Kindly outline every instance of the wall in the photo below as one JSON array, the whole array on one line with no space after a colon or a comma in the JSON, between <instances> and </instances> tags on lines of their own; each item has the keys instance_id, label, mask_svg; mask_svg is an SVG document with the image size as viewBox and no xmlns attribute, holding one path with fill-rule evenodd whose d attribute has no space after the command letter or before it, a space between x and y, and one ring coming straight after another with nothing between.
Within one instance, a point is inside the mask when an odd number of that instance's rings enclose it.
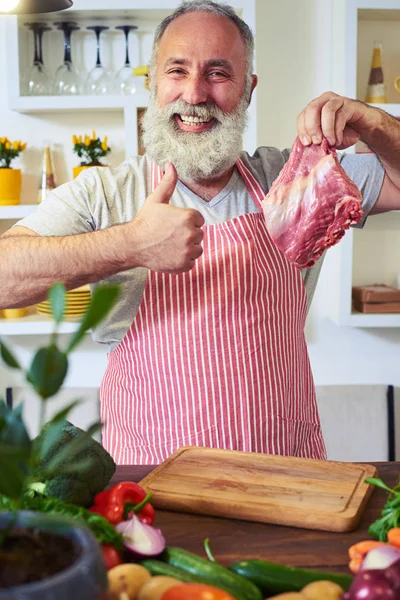
<instances>
[{"instance_id":1,"label":"wall","mask_svg":"<svg viewBox=\"0 0 400 600\"><path fill-rule=\"evenodd\" d=\"M273 145L283 148L291 145L296 133L296 116L312 98L332 87L333 75L339 64L333 61L332 16L332 0L257 0L257 71L260 78L258 97L259 144ZM307 336L314 375L317 385L336 383L391 383L400 386L399 352L400 342L400 330L364 330L338 327L331 322L326 313L326 302L329 292L329 260L324 267L307 326ZM56 170L62 180L67 178L74 161L71 150L71 133L94 128L102 135L108 134L115 150L111 156L112 165L121 161L123 145L122 116L115 113L92 114L89 122L86 114L22 115L8 110L5 71L7 57L4 32L6 21L4 16L0 23L0 134L28 141L29 147L20 163L27 175L23 199L35 198L40 168L41 148L46 139L57 140L58 148L55 153ZM88 339L72 358L68 386L98 386L106 362L105 349L93 345ZM23 360L27 360L32 349L42 340L18 337L11 338ZM0 369L0 378L4 385L19 381L15 373L4 375ZM341 54L335 51L336 58Z\"/></svg>"},{"instance_id":2,"label":"wall","mask_svg":"<svg viewBox=\"0 0 400 600\"><path fill-rule=\"evenodd\" d=\"M340 93L342 68L340 64L341 50L338 37L333 38L333 3L341 0L303 0L299 2L292 0L257 0L257 70L260 80L258 92L258 114L259 144L286 147L291 145L296 133L296 116L312 98L329 89ZM329 256L323 268L307 324L307 340L316 385L339 384L400 384L400 329L360 329L335 326L328 317L326 308L329 295L329 277L330 269ZM333 81L339 81L338 87L334 88Z\"/></svg>"}]
</instances>

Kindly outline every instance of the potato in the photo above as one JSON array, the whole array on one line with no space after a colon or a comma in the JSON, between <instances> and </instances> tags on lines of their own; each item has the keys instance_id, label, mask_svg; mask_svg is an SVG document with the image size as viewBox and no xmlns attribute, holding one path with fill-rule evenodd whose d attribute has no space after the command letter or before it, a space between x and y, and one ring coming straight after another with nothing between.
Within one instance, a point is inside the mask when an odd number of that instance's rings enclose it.
<instances>
[{"instance_id":1,"label":"potato","mask_svg":"<svg viewBox=\"0 0 400 600\"><path fill-rule=\"evenodd\" d=\"M171 587L178 584L182 583L182 582L174 578L167 576L154 576L147 582L144 585L140 590L136 600L160 600L164 592Z\"/></svg>"},{"instance_id":2,"label":"potato","mask_svg":"<svg viewBox=\"0 0 400 600\"><path fill-rule=\"evenodd\" d=\"M120 600L121 595L126 600L137 600L139 590L143 587L143 585L151 579L149 571L140 565L127 563L119 565L109 570L107 574L108 578L108 591L110 600Z\"/></svg>"},{"instance_id":3,"label":"potato","mask_svg":"<svg viewBox=\"0 0 400 600\"><path fill-rule=\"evenodd\" d=\"M322 580L320 581L316 581L309 584L302 589L302 594L305 600L341 600L344 593L344 590L337 584L330 581Z\"/></svg>"},{"instance_id":4,"label":"potato","mask_svg":"<svg viewBox=\"0 0 400 600\"><path fill-rule=\"evenodd\" d=\"M304 595L300 592L287 592L271 597L269 597L268 600L304 600Z\"/></svg>"}]
</instances>

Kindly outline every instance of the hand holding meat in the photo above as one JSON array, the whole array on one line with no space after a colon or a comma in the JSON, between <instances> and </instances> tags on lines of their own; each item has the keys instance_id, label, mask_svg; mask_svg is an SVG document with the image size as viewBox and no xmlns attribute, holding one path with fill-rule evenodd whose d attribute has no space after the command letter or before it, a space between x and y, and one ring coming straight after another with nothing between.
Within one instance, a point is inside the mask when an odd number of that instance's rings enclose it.
<instances>
[{"instance_id":1,"label":"hand holding meat","mask_svg":"<svg viewBox=\"0 0 400 600\"><path fill-rule=\"evenodd\" d=\"M143 266L155 271L170 273L180 273L191 270L196 260L202 253L202 248L201 244L203 237L202 227L204 223L204 218L197 210L170 206L169 202L177 184L177 173L173 166L169 165L164 176L155 191L147 197L142 208L132 223L134 230L135 246L134 250L135 266Z\"/></svg>"},{"instance_id":2,"label":"hand holding meat","mask_svg":"<svg viewBox=\"0 0 400 600\"><path fill-rule=\"evenodd\" d=\"M297 119L297 129L300 139L304 145L320 144L324 136L330 145L340 149L344 149L354 144L361 139L373 148L373 139L376 135L376 130L380 128L382 121L386 116L390 121L395 120L385 113L362 102L344 97L331 92L326 92L310 102L300 114Z\"/></svg>"}]
</instances>

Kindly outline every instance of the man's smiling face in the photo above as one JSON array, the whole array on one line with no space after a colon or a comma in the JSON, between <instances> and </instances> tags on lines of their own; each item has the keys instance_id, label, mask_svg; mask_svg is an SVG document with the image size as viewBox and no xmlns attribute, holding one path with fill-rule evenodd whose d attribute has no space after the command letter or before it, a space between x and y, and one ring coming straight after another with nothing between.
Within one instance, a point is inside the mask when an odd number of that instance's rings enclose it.
<instances>
[{"instance_id":1,"label":"man's smiling face","mask_svg":"<svg viewBox=\"0 0 400 600\"><path fill-rule=\"evenodd\" d=\"M247 48L238 29L228 18L204 12L191 12L178 17L168 25L159 43L155 78L151 83L151 101L144 119L144 144L149 155L161 166L170 161L174 163L180 178L189 181L199 181L222 172L233 166L241 150L243 134L246 122L246 111L252 90L257 82L254 76L250 81L246 68Z\"/></svg>"},{"instance_id":2,"label":"man's smiling face","mask_svg":"<svg viewBox=\"0 0 400 600\"><path fill-rule=\"evenodd\" d=\"M160 41L158 55L156 76L157 96L159 105L163 107L177 100L182 100L189 105L214 104L222 111L229 114L236 108L244 90L246 63L246 48L237 26L226 18L208 13L194 12L180 16L169 25ZM192 124L193 121L185 122L184 115L175 115L178 126L182 131L201 132L212 128L213 122Z\"/></svg>"}]
</instances>

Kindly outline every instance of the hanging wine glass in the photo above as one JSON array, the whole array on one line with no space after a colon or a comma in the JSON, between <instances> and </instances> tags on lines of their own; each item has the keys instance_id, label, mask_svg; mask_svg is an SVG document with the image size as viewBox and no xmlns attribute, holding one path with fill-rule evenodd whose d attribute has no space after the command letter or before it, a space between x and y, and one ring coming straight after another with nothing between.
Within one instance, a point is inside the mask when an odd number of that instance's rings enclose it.
<instances>
[{"instance_id":1,"label":"hanging wine glass","mask_svg":"<svg viewBox=\"0 0 400 600\"><path fill-rule=\"evenodd\" d=\"M72 62L71 49L71 36L72 32L81 29L77 26L77 22L55 22L54 24L57 28L59 30L63 31L64 37L64 59L63 64L59 66L56 72L53 87L53 93L59 95L75 95L81 93L81 82L79 74Z\"/></svg>"},{"instance_id":2,"label":"hanging wine glass","mask_svg":"<svg viewBox=\"0 0 400 600\"><path fill-rule=\"evenodd\" d=\"M85 90L87 94L103 95L109 93L112 86L112 76L101 63L100 54L100 35L102 31L109 29L107 26L90 26L86 28L94 31L96 36L97 52L96 64L89 73L86 79L85 86Z\"/></svg>"},{"instance_id":3,"label":"hanging wine glass","mask_svg":"<svg viewBox=\"0 0 400 600\"><path fill-rule=\"evenodd\" d=\"M26 93L29 95L47 95L51 93L52 85L52 81L51 77L43 63L42 40L43 33L52 29L45 23L35 22L24 24L33 32L34 40L34 50L33 63L26 76L24 85Z\"/></svg>"},{"instance_id":4,"label":"hanging wine glass","mask_svg":"<svg viewBox=\"0 0 400 600\"><path fill-rule=\"evenodd\" d=\"M123 31L125 35L125 63L116 74L115 79L115 92L125 95L130 95L136 93L136 82L129 56L129 32L138 28L133 25L124 25L122 26L117 26L116 29Z\"/></svg>"}]
</instances>

